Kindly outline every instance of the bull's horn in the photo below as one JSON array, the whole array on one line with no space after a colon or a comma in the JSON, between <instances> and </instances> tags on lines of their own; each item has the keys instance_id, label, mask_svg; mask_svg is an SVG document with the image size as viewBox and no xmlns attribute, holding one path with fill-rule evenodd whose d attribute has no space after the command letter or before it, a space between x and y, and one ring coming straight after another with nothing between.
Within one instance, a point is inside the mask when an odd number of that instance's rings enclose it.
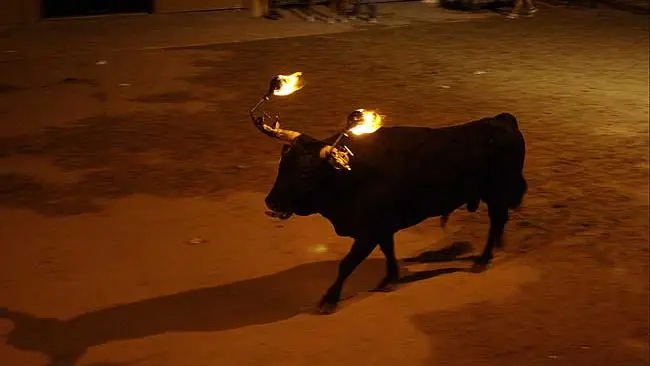
<instances>
[{"instance_id":1,"label":"bull's horn","mask_svg":"<svg viewBox=\"0 0 650 366\"><path fill-rule=\"evenodd\" d=\"M268 136L276 138L290 143L294 141L301 133L293 131L279 128L279 123L276 122L276 126L272 127L264 123L262 117L259 117L256 121L255 125L260 131Z\"/></svg>"},{"instance_id":2,"label":"bull's horn","mask_svg":"<svg viewBox=\"0 0 650 366\"><path fill-rule=\"evenodd\" d=\"M281 129L277 129L276 131L275 129L275 137L282 140L286 141L290 143L294 141L295 139L301 135L301 133L294 131Z\"/></svg>"},{"instance_id":3,"label":"bull's horn","mask_svg":"<svg viewBox=\"0 0 650 366\"><path fill-rule=\"evenodd\" d=\"M335 145L328 145L320 149L319 155L321 159L325 159L329 160L332 165L337 169L351 170L350 165L350 158L353 154L346 146L342 146L342 148L340 148Z\"/></svg>"},{"instance_id":4,"label":"bull's horn","mask_svg":"<svg viewBox=\"0 0 650 366\"><path fill-rule=\"evenodd\" d=\"M331 150L332 152L333 147L329 145L327 145L320 150L319 155L321 159L325 159L329 157Z\"/></svg>"}]
</instances>

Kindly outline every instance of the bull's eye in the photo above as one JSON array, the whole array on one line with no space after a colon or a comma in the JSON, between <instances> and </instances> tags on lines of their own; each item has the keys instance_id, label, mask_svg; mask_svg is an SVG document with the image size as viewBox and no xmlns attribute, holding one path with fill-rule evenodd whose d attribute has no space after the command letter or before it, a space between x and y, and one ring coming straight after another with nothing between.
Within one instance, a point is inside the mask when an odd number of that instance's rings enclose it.
<instances>
[{"instance_id":1,"label":"bull's eye","mask_svg":"<svg viewBox=\"0 0 650 366\"><path fill-rule=\"evenodd\" d=\"M299 160L301 168L302 169L310 169L311 167L312 160L312 156L308 155L302 155L304 156L300 156L300 160Z\"/></svg>"}]
</instances>

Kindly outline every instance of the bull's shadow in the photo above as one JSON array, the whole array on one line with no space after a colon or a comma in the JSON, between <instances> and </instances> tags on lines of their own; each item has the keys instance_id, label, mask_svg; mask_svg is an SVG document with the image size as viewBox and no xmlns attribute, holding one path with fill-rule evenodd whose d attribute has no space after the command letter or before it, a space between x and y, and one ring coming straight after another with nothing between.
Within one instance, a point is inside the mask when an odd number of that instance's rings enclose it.
<instances>
[{"instance_id":1,"label":"bull's shadow","mask_svg":"<svg viewBox=\"0 0 650 366\"><path fill-rule=\"evenodd\" d=\"M111 307L86 313L67 320L48 318L38 318L23 312L0 308L0 318L7 318L15 324L7 339L7 343L19 349L41 352L50 358L49 366L73 366L85 353L88 348L118 340L136 339L167 332L200 331L218 331L238 328L251 325L266 324L287 319L302 313L312 313L319 298L334 279L338 268L338 261L324 261L300 265L278 273L214 287L203 288ZM385 263L380 257L365 260L345 284L344 298L360 292L371 290L383 276ZM419 272L411 272L403 268L403 282L407 283L464 270L459 268L449 268Z\"/></svg>"}]
</instances>

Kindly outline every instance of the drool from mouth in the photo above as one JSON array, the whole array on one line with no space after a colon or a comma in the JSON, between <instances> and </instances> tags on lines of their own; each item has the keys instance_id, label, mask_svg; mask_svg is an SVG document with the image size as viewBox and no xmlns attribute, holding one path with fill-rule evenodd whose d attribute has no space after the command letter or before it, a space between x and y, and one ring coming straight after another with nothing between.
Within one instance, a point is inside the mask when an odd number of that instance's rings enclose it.
<instances>
[{"instance_id":1,"label":"drool from mouth","mask_svg":"<svg viewBox=\"0 0 650 366\"><path fill-rule=\"evenodd\" d=\"M281 212L271 211L267 210L266 212L265 210L265 214L273 218L276 218L280 220L285 220L289 218L294 214L290 212Z\"/></svg>"}]
</instances>

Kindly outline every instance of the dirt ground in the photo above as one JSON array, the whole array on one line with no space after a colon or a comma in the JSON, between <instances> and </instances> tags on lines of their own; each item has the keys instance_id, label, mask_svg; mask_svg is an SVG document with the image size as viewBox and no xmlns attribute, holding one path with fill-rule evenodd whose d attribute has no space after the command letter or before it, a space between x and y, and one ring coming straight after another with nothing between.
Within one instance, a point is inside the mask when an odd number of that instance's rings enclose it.
<instances>
[{"instance_id":1,"label":"dirt ground","mask_svg":"<svg viewBox=\"0 0 650 366\"><path fill-rule=\"evenodd\" d=\"M523 365L648 366L649 193L648 17L605 10L542 8L538 16L512 21L495 16L454 23L413 22L405 26L381 26L343 33L208 46L112 52L89 52L71 57L4 57L0 68L0 365L108 366L389 365L519 366ZM337 238L328 223L321 217L294 218L281 223L264 216L263 199L274 181L280 146L255 130L246 112L264 92L271 75L302 70L309 84L298 93L274 103L286 126L321 138L333 132L351 109L376 108L386 115L386 125L444 126L507 112L516 114L529 145L525 171L530 187L522 212L514 213L507 229L506 248L498 253L493 266L483 274L466 273L468 254L481 250L487 233L486 211L454 213L444 234L433 219L397 235L397 252L409 282L393 293L368 292L383 276L383 258L378 251L358 269L345 287L346 300L333 316L312 315L313 307L335 276L338 260L348 251L350 240Z\"/></svg>"}]
</instances>

